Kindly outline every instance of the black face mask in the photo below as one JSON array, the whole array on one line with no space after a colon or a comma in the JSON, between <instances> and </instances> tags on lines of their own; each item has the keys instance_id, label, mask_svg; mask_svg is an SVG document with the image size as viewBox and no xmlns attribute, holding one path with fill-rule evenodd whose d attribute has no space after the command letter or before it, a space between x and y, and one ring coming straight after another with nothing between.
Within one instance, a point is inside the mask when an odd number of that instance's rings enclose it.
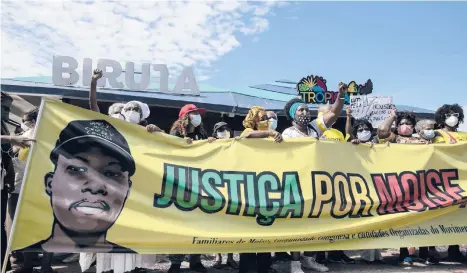
<instances>
[{"instance_id":1,"label":"black face mask","mask_svg":"<svg viewBox=\"0 0 467 273\"><path fill-rule=\"evenodd\" d=\"M308 125L311 121L311 116L307 115L297 115L299 116L295 116L295 121L296 123L304 126Z\"/></svg>"}]
</instances>

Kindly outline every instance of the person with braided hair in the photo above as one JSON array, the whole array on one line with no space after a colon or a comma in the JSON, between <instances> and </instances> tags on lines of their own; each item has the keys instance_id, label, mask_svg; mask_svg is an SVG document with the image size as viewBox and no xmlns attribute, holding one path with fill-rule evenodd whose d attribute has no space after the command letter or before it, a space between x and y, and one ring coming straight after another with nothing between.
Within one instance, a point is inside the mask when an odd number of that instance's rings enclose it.
<instances>
[{"instance_id":1,"label":"person with braided hair","mask_svg":"<svg viewBox=\"0 0 467 273\"><path fill-rule=\"evenodd\" d=\"M194 141L203 140L207 139L210 143L217 138L209 137L203 126L201 115L205 113L207 109L199 108L193 104L187 104L181 108L178 119L173 124L170 130L170 134L177 137L184 138L187 143L190 144ZM184 260L185 254L170 254L169 259L171 263L171 267L169 268L168 273L179 273L180 271L181 264ZM200 254L189 254L190 269L196 272L207 272L207 270L202 263Z\"/></svg>"},{"instance_id":2,"label":"person with braided hair","mask_svg":"<svg viewBox=\"0 0 467 273\"><path fill-rule=\"evenodd\" d=\"M173 124L170 130L171 135L183 138L190 144L192 141L209 139L207 140L211 141L216 139L212 137L209 137L206 131L202 122L202 116L207 111L203 108L199 108L192 104L187 104L181 108L179 113L179 117Z\"/></svg>"}]
</instances>

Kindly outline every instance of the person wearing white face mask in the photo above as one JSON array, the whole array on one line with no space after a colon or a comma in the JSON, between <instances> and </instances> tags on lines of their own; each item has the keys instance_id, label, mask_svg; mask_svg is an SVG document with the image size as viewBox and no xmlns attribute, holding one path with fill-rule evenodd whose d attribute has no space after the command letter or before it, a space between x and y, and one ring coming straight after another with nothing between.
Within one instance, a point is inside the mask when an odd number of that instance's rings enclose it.
<instances>
[{"instance_id":1,"label":"person wearing white face mask","mask_svg":"<svg viewBox=\"0 0 467 273\"><path fill-rule=\"evenodd\" d=\"M278 118L276 114L272 111L267 111L266 113L268 117L269 121L269 128L272 130L276 130L278 125Z\"/></svg>"},{"instance_id":2,"label":"person wearing white face mask","mask_svg":"<svg viewBox=\"0 0 467 273\"><path fill-rule=\"evenodd\" d=\"M189 145L192 141L203 140L207 139L210 143L216 139L212 137L208 137L203 125L201 115L204 115L206 111L204 108L199 108L192 104L188 104L181 108L179 114L179 118L174 122L170 131L171 135L179 137L184 138Z\"/></svg>"},{"instance_id":3,"label":"person wearing white face mask","mask_svg":"<svg viewBox=\"0 0 467 273\"><path fill-rule=\"evenodd\" d=\"M231 138L232 135L231 130L226 122L219 122L214 125L213 132L213 137L217 139L227 139ZM234 259L233 257L233 253L229 253L228 252L227 257L226 265L234 269L238 269L238 265ZM213 263L213 268L220 269L222 268L222 255L223 254L220 253L216 254L216 259L214 265Z\"/></svg>"},{"instance_id":4,"label":"person wearing white face mask","mask_svg":"<svg viewBox=\"0 0 467 273\"><path fill-rule=\"evenodd\" d=\"M467 132L462 132L458 130L459 125L464 122L464 112L461 106L457 104L445 104L436 110L435 117L435 121L440 129L435 131L437 135L433 142L438 143L455 144L460 142L467 141ZM448 258L453 261L460 262L460 263L467 262L467 257L462 254L458 245L451 245L448 249Z\"/></svg>"},{"instance_id":5,"label":"person wearing white face mask","mask_svg":"<svg viewBox=\"0 0 467 273\"><path fill-rule=\"evenodd\" d=\"M435 128L435 120L425 119L417 122L415 126L415 130L417 133L418 137L426 140L430 142L427 143L432 143L436 135Z\"/></svg>"},{"instance_id":6,"label":"person wearing white face mask","mask_svg":"<svg viewBox=\"0 0 467 273\"><path fill-rule=\"evenodd\" d=\"M231 138L232 134L230 128L229 128L227 123L223 122L219 122L215 124L213 130L213 137L219 139L227 139Z\"/></svg>"},{"instance_id":7,"label":"person wearing white face mask","mask_svg":"<svg viewBox=\"0 0 467 273\"><path fill-rule=\"evenodd\" d=\"M193 141L205 140L207 139L210 143L217 138L208 137L203 125L201 116L206 112L206 109L197 107L193 104L187 104L181 108L178 118L173 124L170 131L171 135L182 138L190 145ZM181 264L184 260L185 254L170 254L169 259L171 263L168 273L179 273L180 271ZM201 262L201 254L191 254L189 256L190 270L197 272L206 272L207 270Z\"/></svg>"},{"instance_id":8,"label":"person wearing white face mask","mask_svg":"<svg viewBox=\"0 0 467 273\"><path fill-rule=\"evenodd\" d=\"M122 120L125 120L125 118L122 114L122 111L125 105L124 103L115 103L111 105L108 110L108 115L115 118Z\"/></svg>"},{"instance_id":9,"label":"person wearing white face mask","mask_svg":"<svg viewBox=\"0 0 467 273\"><path fill-rule=\"evenodd\" d=\"M467 132L462 132L458 130L459 125L464 122L464 112L461 106L457 104L449 105L445 104L436 111L435 116L435 121L439 128L439 130L436 130L437 135L434 141L436 143L443 143L452 144L457 143L463 141L467 141Z\"/></svg>"},{"instance_id":10,"label":"person wearing white face mask","mask_svg":"<svg viewBox=\"0 0 467 273\"><path fill-rule=\"evenodd\" d=\"M137 101L131 101L127 103L115 103L110 106L108 111L108 115L112 117L130 122L130 123L139 124L147 118L148 118L150 114L150 110L148 105L144 103ZM95 112L101 113L97 102L97 83L99 79L103 77L102 70L96 69L93 73L91 81L91 86L90 90L89 101L90 109ZM147 131L150 133L157 132L163 132L159 127L153 124L145 125Z\"/></svg>"},{"instance_id":11,"label":"person wearing white face mask","mask_svg":"<svg viewBox=\"0 0 467 273\"><path fill-rule=\"evenodd\" d=\"M143 120L150 116L150 111L148 105L144 103L137 101L131 101L127 103L126 103L123 108L122 110L122 114L126 121L130 122L131 123L138 124Z\"/></svg>"},{"instance_id":12,"label":"person wearing white face mask","mask_svg":"<svg viewBox=\"0 0 467 273\"><path fill-rule=\"evenodd\" d=\"M352 144L369 143L371 144L378 143L377 139L373 136L373 127L371 123L366 119L357 119L352 123L351 110L348 106L346 110L347 116L346 125L345 130L346 128L346 140L350 141Z\"/></svg>"}]
</instances>

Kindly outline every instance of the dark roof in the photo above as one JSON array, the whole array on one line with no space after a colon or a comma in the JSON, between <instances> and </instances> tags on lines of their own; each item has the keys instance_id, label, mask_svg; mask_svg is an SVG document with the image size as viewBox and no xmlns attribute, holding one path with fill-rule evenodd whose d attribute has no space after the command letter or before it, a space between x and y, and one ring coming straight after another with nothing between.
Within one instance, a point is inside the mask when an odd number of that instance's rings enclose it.
<instances>
[{"instance_id":1,"label":"dark roof","mask_svg":"<svg viewBox=\"0 0 467 273\"><path fill-rule=\"evenodd\" d=\"M150 105L179 108L188 103L193 103L200 107L206 108L209 111L231 113L242 115L246 114L252 105L262 106L269 110L276 111L280 116L286 102L292 98L297 97L293 81L280 80L270 84L262 84L233 90L218 88L209 85L199 84L200 92L200 96L180 95L157 92L157 88L153 87L154 91L133 91L104 88L98 88L98 100L113 102L127 101L132 100L141 100ZM56 86L52 84L51 77L29 77L27 78L2 79L1 84L1 90L6 92L31 95L44 96L57 96L61 97L87 100L89 95L89 87L71 87ZM431 116L434 112L430 110L403 105L396 105L399 111L415 111L420 117ZM312 110L316 111L319 105L309 105ZM342 116L346 115L343 111Z\"/></svg>"}]
</instances>

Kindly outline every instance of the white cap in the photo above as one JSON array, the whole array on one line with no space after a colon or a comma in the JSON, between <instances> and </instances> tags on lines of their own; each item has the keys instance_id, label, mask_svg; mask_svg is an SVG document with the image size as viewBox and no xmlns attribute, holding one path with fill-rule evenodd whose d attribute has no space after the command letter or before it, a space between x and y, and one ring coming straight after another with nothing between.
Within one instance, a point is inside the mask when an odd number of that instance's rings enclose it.
<instances>
[{"instance_id":1,"label":"white cap","mask_svg":"<svg viewBox=\"0 0 467 273\"><path fill-rule=\"evenodd\" d=\"M129 104L132 103L137 103L141 109L142 111L142 118L144 119L148 118L150 114L150 110L148 105L139 101L131 101L127 103L124 108Z\"/></svg>"}]
</instances>

